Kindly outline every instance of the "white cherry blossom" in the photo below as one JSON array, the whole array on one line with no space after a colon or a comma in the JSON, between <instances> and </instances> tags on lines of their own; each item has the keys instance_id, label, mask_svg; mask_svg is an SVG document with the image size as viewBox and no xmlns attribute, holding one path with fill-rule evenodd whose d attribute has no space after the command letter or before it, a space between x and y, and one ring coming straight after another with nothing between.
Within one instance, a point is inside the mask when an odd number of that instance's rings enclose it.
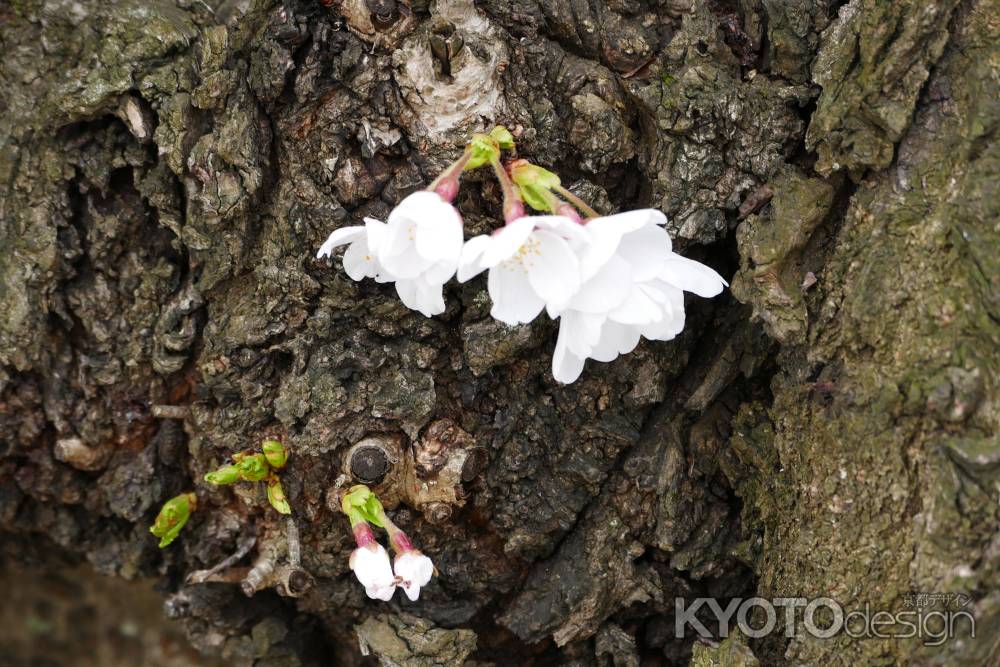
<instances>
[{"instance_id":1,"label":"white cherry blossom","mask_svg":"<svg viewBox=\"0 0 1000 667\"><path fill-rule=\"evenodd\" d=\"M321 247L317 257L329 256L336 246L350 244L344 256L344 269L352 279L374 278L379 282L394 282L398 294L404 305L429 317L444 312L443 285L455 274L463 244L462 219L456 209L436 192L420 191L408 196L390 212L386 224L367 217L364 226L347 227L335 231Z\"/></svg>"},{"instance_id":2,"label":"white cherry blossom","mask_svg":"<svg viewBox=\"0 0 1000 667\"><path fill-rule=\"evenodd\" d=\"M396 586L396 579L392 569L388 554L384 548L376 542L370 542L364 546L360 546L352 552L349 563L357 578L364 587L369 598L387 601L391 599Z\"/></svg>"},{"instance_id":3,"label":"white cherry blossom","mask_svg":"<svg viewBox=\"0 0 1000 667\"><path fill-rule=\"evenodd\" d=\"M488 290L493 303L491 314L497 320L512 325L530 322L545 308L556 310L567 308L581 284L580 261L575 247L585 242L586 236L578 223L565 216L524 216L513 221L490 235L477 236L466 242L459 261L458 280L463 283L488 269Z\"/></svg>"},{"instance_id":4,"label":"white cherry blossom","mask_svg":"<svg viewBox=\"0 0 1000 667\"><path fill-rule=\"evenodd\" d=\"M420 589L429 582L434 572L434 567L431 559L417 550L409 550L396 556L394 566L397 583L411 601L416 601L419 597Z\"/></svg>"},{"instance_id":5,"label":"white cherry blossom","mask_svg":"<svg viewBox=\"0 0 1000 667\"><path fill-rule=\"evenodd\" d=\"M706 266L673 253L669 236L662 226L667 220L660 211L645 209L590 220L584 227L588 238L585 244L577 246L580 258L582 285L565 310L549 313L560 317L560 327L552 367L554 377L564 384L572 383L580 376L587 358L607 362L632 351L643 337L652 340L671 340L684 329L684 290L706 297L716 296L727 284L715 271Z\"/></svg>"},{"instance_id":6,"label":"white cherry blossom","mask_svg":"<svg viewBox=\"0 0 1000 667\"><path fill-rule=\"evenodd\" d=\"M317 258L331 257L335 249L340 245L349 244L343 259L345 272L356 282L368 277L387 283L394 279L386 272L377 259L376 250L385 233L386 224L373 218L365 218L365 224L337 229L331 234L318 251Z\"/></svg>"}]
</instances>

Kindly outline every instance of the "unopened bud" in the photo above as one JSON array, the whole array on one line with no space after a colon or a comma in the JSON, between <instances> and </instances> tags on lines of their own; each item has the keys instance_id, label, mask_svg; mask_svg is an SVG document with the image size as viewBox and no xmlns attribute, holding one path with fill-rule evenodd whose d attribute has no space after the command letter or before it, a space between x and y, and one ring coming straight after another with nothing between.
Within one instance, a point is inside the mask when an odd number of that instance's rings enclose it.
<instances>
[{"instance_id":1,"label":"unopened bud","mask_svg":"<svg viewBox=\"0 0 1000 667\"><path fill-rule=\"evenodd\" d=\"M288 455L287 450L281 442L275 439L268 439L263 442L262 447L262 451L267 462L273 469L280 469L284 467L287 461Z\"/></svg>"},{"instance_id":2,"label":"unopened bud","mask_svg":"<svg viewBox=\"0 0 1000 667\"><path fill-rule=\"evenodd\" d=\"M509 167L512 179L518 186L533 186L550 190L561 185L560 178L554 173L539 166L522 159L512 162Z\"/></svg>"},{"instance_id":3,"label":"unopened bud","mask_svg":"<svg viewBox=\"0 0 1000 667\"><path fill-rule=\"evenodd\" d=\"M169 500L163 505L150 530L153 535L160 538L159 547L163 548L169 545L177 536L188 520L191 513L196 509L197 499L194 493L183 493Z\"/></svg>"},{"instance_id":4,"label":"unopened bud","mask_svg":"<svg viewBox=\"0 0 1000 667\"><path fill-rule=\"evenodd\" d=\"M223 466L216 470L208 473L204 476L204 480L209 483L215 485L226 485L234 483L240 479L240 473L239 468L235 465L230 464Z\"/></svg>"},{"instance_id":5,"label":"unopened bud","mask_svg":"<svg viewBox=\"0 0 1000 667\"><path fill-rule=\"evenodd\" d=\"M270 504L275 510L282 514L291 514L291 509L286 497L280 481L277 477L273 477L268 483L267 488L267 496Z\"/></svg>"},{"instance_id":6,"label":"unopened bud","mask_svg":"<svg viewBox=\"0 0 1000 667\"><path fill-rule=\"evenodd\" d=\"M246 481L260 481L266 479L270 473L270 469L263 454L252 454L240 458L236 465L239 471L239 478Z\"/></svg>"},{"instance_id":7,"label":"unopened bud","mask_svg":"<svg viewBox=\"0 0 1000 667\"><path fill-rule=\"evenodd\" d=\"M384 527L385 514L383 506L375 494L366 485L355 485L341 498L341 509L350 519L353 526L363 521L380 527Z\"/></svg>"}]
</instances>

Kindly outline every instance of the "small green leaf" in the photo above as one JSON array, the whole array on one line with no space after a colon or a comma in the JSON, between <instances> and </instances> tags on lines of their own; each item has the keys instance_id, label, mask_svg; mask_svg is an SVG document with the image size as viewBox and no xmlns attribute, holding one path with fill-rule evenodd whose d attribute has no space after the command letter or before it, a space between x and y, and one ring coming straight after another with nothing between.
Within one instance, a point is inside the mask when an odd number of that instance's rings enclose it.
<instances>
[{"instance_id":1,"label":"small green leaf","mask_svg":"<svg viewBox=\"0 0 1000 667\"><path fill-rule=\"evenodd\" d=\"M515 148L514 138L510 131L505 127L501 125L498 125L488 134L497 144L502 150L510 150Z\"/></svg>"},{"instance_id":2,"label":"small green leaf","mask_svg":"<svg viewBox=\"0 0 1000 667\"><path fill-rule=\"evenodd\" d=\"M491 136L480 134L474 134L468 148L472 155L463 170L469 171L490 163L495 159L499 159L500 153L500 149L496 141Z\"/></svg>"},{"instance_id":3,"label":"small green leaf","mask_svg":"<svg viewBox=\"0 0 1000 667\"><path fill-rule=\"evenodd\" d=\"M270 479L267 486L267 496L270 504L275 510L282 514L291 514L291 509L283 490L280 480L275 476Z\"/></svg>"},{"instance_id":4,"label":"small green leaf","mask_svg":"<svg viewBox=\"0 0 1000 667\"><path fill-rule=\"evenodd\" d=\"M272 468L279 470L285 466L288 456L287 450L281 442L275 439L268 439L263 442L262 447L262 451L267 462Z\"/></svg>"},{"instance_id":5,"label":"small green leaf","mask_svg":"<svg viewBox=\"0 0 1000 667\"><path fill-rule=\"evenodd\" d=\"M360 518L374 525L384 528L384 510L381 503L373 492L366 485L356 485L349 490L342 500L342 510L351 518L352 524L357 523L356 518Z\"/></svg>"},{"instance_id":6,"label":"small green leaf","mask_svg":"<svg viewBox=\"0 0 1000 667\"><path fill-rule=\"evenodd\" d=\"M550 205L551 197L546 197L547 191L534 185L522 185L518 184L517 186L520 191L522 199L527 205L536 210L544 212L555 213L555 209Z\"/></svg>"}]
</instances>

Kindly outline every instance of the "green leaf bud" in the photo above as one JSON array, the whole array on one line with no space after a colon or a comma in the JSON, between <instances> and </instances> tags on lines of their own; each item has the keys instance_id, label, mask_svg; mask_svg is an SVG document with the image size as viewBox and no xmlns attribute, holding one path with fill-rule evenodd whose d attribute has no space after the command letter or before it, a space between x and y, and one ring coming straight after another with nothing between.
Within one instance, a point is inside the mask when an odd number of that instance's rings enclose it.
<instances>
[{"instance_id":1,"label":"green leaf bud","mask_svg":"<svg viewBox=\"0 0 1000 667\"><path fill-rule=\"evenodd\" d=\"M262 447L263 454L268 464L273 468L279 470L285 466L288 456L288 451L281 442L275 439L268 439L263 442Z\"/></svg>"},{"instance_id":2,"label":"green leaf bud","mask_svg":"<svg viewBox=\"0 0 1000 667\"><path fill-rule=\"evenodd\" d=\"M268 481L267 490L267 494L268 500L272 507L278 512L282 514L291 514L291 509L280 481L275 475Z\"/></svg>"},{"instance_id":3,"label":"green leaf bud","mask_svg":"<svg viewBox=\"0 0 1000 667\"><path fill-rule=\"evenodd\" d=\"M271 472L264 454L254 454L241 457L236 466L238 469L240 479L247 481L260 481L265 479L269 476Z\"/></svg>"},{"instance_id":4,"label":"green leaf bud","mask_svg":"<svg viewBox=\"0 0 1000 667\"><path fill-rule=\"evenodd\" d=\"M240 471L237 465L228 464L214 471L208 473L204 476L204 480L209 483L215 485L226 485L234 483L240 479Z\"/></svg>"},{"instance_id":5,"label":"green leaf bud","mask_svg":"<svg viewBox=\"0 0 1000 667\"><path fill-rule=\"evenodd\" d=\"M177 536L188 520L191 513L197 508L197 499L194 493L181 494L167 501L162 507L153 524L150 528L150 532L155 536L160 538L159 547L163 548L169 545Z\"/></svg>"}]
</instances>

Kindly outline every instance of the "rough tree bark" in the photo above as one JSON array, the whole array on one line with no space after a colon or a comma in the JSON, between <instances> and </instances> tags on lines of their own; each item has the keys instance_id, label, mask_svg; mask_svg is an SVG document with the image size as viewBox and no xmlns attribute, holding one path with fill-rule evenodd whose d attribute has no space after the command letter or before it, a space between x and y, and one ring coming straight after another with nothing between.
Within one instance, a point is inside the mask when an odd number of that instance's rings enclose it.
<instances>
[{"instance_id":1,"label":"rough tree bark","mask_svg":"<svg viewBox=\"0 0 1000 667\"><path fill-rule=\"evenodd\" d=\"M46 0L16 0L0 8L0 273L4 306L0 324L0 527L5 561L88 562L101 573L129 579L157 578L168 615L183 619L191 643L236 665L359 664L359 645L387 665L528 664L996 664L1000 623L1000 396L996 391L1000 356L1000 9L996 0L410 0ZM491 321L484 279L447 288L447 313L431 320L405 309L385 285L356 283L313 255L332 228L379 216L455 158L470 134L499 122L517 130L519 153L555 170L603 211L654 205L668 214L678 249L732 277L731 295L690 303L686 331L674 342L647 344L615 363L590 364L579 382L560 387L548 371L555 327L546 319L512 330ZM900 609L902 594L913 591L969 594L979 637L929 647L912 640L817 639L803 632L727 642L717 649L674 637L674 597L834 597L847 608ZM418 602L370 602L347 570L351 534L328 500L352 475L346 452L367 435L388 443L393 459L377 490L441 572ZM248 568L270 556L280 571L288 560L286 526L252 485L211 489L199 481L205 472L271 433L281 435L293 454L283 478L301 540L302 584L269 579L249 598L238 584ZM200 506L176 543L161 552L147 530L161 501L195 488ZM489 179L473 177L459 199L469 234L488 231L499 217L499 192ZM192 572L212 567L242 548L246 555L205 583L185 583Z\"/></svg>"}]
</instances>

